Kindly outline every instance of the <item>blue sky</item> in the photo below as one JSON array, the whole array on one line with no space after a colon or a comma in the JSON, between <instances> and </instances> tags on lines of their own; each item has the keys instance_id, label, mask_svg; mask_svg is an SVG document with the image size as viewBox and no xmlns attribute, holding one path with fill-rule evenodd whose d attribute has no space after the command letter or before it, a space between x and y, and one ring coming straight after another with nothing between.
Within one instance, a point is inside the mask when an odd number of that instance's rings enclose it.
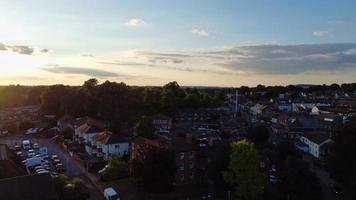
<instances>
[{"instance_id":1,"label":"blue sky","mask_svg":"<svg viewBox=\"0 0 356 200\"><path fill-rule=\"evenodd\" d=\"M289 0L186 0L167 1L161 0L140 1L132 0L121 1L105 0L101 1L79 0L50 0L5 1L0 0L0 68L1 84L15 83L36 85L43 84L63 83L76 85L91 77L95 77L101 80L123 81L131 85L161 85L174 79L183 85L203 85L232 86L265 84L270 85L281 85L301 83L314 83L351 82L356 80L356 20L356 1L304 0L295 1ZM276 56L276 52L285 54ZM333 50L325 52L325 48ZM297 68L304 70L291 70Z\"/></svg>"}]
</instances>

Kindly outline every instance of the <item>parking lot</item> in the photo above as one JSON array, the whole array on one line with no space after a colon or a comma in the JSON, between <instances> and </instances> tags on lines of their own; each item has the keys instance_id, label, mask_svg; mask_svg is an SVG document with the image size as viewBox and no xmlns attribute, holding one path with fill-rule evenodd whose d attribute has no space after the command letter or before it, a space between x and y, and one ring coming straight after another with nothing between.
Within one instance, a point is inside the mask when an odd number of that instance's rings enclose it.
<instances>
[{"instance_id":1,"label":"parking lot","mask_svg":"<svg viewBox=\"0 0 356 200\"><path fill-rule=\"evenodd\" d=\"M29 140L33 145L34 143L38 144L39 148L44 147L48 148L48 153L49 157L52 155L57 155L60 161L63 165L66 170L65 170L64 174L69 177L78 177L82 178L86 182L91 183L87 176L84 168L65 151L59 147L60 146L49 138L34 137L30 135L22 135L18 134L16 135L11 135L0 137L0 144L6 144L11 148L9 149L14 149L16 144L21 145L23 140ZM91 199L102 199L102 193L95 188L93 184L88 184L91 194ZM55 171L54 164L53 166L53 161L49 161L49 166L51 171ZM23 150L21 149L23 156L27 156L28 151ZM35 154L37 150L36 149Z\"/></svg>"}]
</instances>

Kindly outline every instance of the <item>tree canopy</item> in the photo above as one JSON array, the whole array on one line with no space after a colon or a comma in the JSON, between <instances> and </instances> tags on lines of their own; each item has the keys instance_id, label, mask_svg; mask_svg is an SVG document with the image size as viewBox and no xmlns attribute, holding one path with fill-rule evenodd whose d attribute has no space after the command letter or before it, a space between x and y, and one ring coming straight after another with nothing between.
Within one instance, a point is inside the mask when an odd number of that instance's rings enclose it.
<instances>
[{"instance_id":1,"label":"tree canopy","mask_svg":"<svg viewBox=\"0 0 356 200\"><path fill-rule=\"evenodd\" d=\"M354 198L356 198L356 190L355 192L356 184L355 182L356 178L356 144L355 146L356 140L356 118L354 117L340 130L335 139L335 142L332 148L330 159L328 161L331 171L331 173L335 176L336 180L340 182L343 186L351 192Z\"/></svg>"},{"instance_id":2,"label":"tree canopy","mask_svg":"<svg viewBox=\"0 0 356 200\"><path fill-rule=\"evenodd\" d=\"M85 200L89 199L90 195L89 189L83 182L80 178L69 179L69 178L63 175L59 175L59 176L53 178L53 180L55 188L60 200Z\"/></svg>"},{"instance_id":3,"label":"tree canopy","mask_svg":"<svg viewBox=\"0 0 356 200\"><path fill-rule=\"evenodd\" d=\"M250 200L248 199L256 199L259 194L263 191L264 181L263 175L259 169L259 155L256 148L254 144L246 140L241 141L233 142L230 147L230 159L228 169L229 170L224 172L224 178L227 183L233 188L237 196L238 196L242 199Z\"/></svg>"},{"instance_id":4,"label":"tree canopy","mask_svg":"<svg viewBox=\"0 0 356 200\"><path fill-rule=\"evenodd\" d=\"M132 161L132 176L135 184L138 190L143 192L156 193L160 193L170 191L173 189L173 184L175 180L176 170L175 154L171 151L166 149L157 148L153 148L148 150L140 157Z\"/></svg>"}]
</instances>

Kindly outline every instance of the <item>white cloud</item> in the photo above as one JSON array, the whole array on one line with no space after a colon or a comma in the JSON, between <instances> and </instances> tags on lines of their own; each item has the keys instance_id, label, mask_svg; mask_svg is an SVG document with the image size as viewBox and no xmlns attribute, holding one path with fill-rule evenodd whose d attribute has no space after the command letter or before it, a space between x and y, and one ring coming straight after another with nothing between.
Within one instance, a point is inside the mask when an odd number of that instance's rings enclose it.
<instances>
[{"instance_id":1,"label":"white cloud","mask_svg":"<svg viewBox=\"0 0 356 200\"><path fill-rule=\"evenodd\" d=\"M332 20L328 21L329 24L340 25L352 25L356 24L356 20L354 20L350 19L352 20Z\"/></svg>"},{"instance_id":2,"label":"white cloud","mask_svg":"<svg viewBox=\"0 0 356 200\"><path fill-rule=\"evenodd\" d=\"M143 20L138 18L133 18L123 24L126 26L133 27L140 27L148 25L146 24L148 23Z\"/></svg>"},{"instance_id":3,"label":"white cloud","mask_svg":"<svg viewBox=\"0 0 356 200\"><path fill-rule=\"evenodd\" d=\"M331 34L331 32L329 31L323 30L321 31L316 31L312 33L313 36L318 37L330 36Z\"/></svg>"},{"instance_id":4,"label":"white cloud","mask_svg":"<svg viewBox=\"0 0 356 200\"><path fill-rule=\"evenodd\" d=\"M192 29L191 32L192 33L202 37L208 37L209 35L209 33L208 32L204 30L198 29L194 28L196 29Z\"/></svg>"}]
</instances>

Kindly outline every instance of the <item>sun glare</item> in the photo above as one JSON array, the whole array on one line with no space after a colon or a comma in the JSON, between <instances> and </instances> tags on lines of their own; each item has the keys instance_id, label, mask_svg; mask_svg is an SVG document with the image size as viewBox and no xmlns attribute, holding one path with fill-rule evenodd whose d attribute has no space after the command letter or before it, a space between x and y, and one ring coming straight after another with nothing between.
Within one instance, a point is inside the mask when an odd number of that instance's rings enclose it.
<instances>
[{"instance_id":1,"label":"sun glare","mask_svg":"<svg viewBox=\"0 0 356 200\"><path fill-rule=\"evenodd\" d=\"M35 58L27 55L21 55L11 52L0 52L0 75L16 75L25 74L31 72L37 68L37 66L39 66L41 62Z\"/></svg>"}]
</instances>

